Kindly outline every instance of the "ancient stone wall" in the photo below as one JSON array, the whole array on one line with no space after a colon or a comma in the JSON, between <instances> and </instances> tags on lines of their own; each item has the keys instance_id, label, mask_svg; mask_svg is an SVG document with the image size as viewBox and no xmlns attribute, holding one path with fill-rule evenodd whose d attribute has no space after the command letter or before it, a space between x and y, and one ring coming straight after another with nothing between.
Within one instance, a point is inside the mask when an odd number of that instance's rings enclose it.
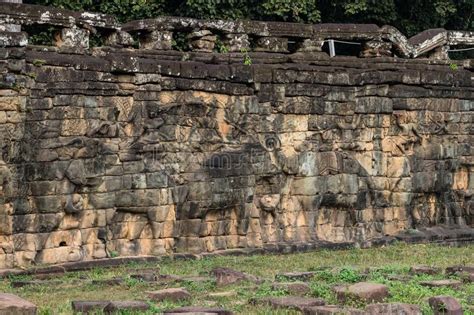
<instances>
[{"instance_id":1,"label":"ancient stone wall","mask_svg":"<svg viewBox=\"0 0 474 315\"><path fill-rule=\"evenodd\" d=\"M472 60L405 59L393 57L401 51L387 39L379 38L381 45L373 45L373 28L353 32L366 39L364 58L353 56L331 58L312 42L303 38L295 52L288 48L288 38L294 40L302 31L287 34L287 41L259 36L260 49L237 52L212 52L216 40L211 33L194 28L237 29L223 23L178 24L193 28L190 38L192 51L170 51L172 31L155 31L162 21L154 22L152 31L143 20L121 28L104 16L49 11L47 22L65 27L58 35L57 47L27 45L26 33L0 32L0 141L0 268L134 255L161 255L183 252L198 253L240 248L275 248L282 244L301 246L346 242L368 245L374 240L430 227L447 226L465 231L474 225L474 96ZM0 21L18 24L44 23L44 7L14 5L30 14L26 17L11 9L0 9ZM108 46L89 48L87 32L104 27ZM237 33L224 36L239 49L249 38ZM130 48L134 39L125 31L140 30L140 48Z\"/></svg>"}]
</instances>

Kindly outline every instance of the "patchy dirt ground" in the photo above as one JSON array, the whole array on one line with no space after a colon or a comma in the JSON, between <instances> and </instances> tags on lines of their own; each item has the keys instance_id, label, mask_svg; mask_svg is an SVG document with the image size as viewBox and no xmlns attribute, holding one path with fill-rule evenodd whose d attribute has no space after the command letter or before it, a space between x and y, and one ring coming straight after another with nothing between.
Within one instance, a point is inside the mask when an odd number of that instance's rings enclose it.
<instances>
[{"instance_id":1,"label":"patchy dirt ground","mask_svg":"<svg viewBox=\"0 0 474 315\"><path fill-rule=\"evenodd\" d=\"M45 276L11 276L0 281L0 291L15 294L36 304L40 314L73 314L72 301L97 300L111 301L126 300L144 301L150 307L148 311L122 311L123 314L155 314L185 306L204 306L224 309L239 314L299 314L298 306L307 303L313 306L319 303L363 310L374 301L389 303L399 302L418 305L422 314L433 314L428 298L441 295L454 297L461 305L465 314L474 314L474 272L445 269L451 266L474 266L474 245L459 247L449 247L433 245L411 245L399 244L382 248L318 251L307 253L280 255L261 255L232 257L228 256L208 258L200 260L177 260L165 259L159 263L147 264L132 264L112 268ZM375 294L373 300L362 298L356 294L341 297L348 291L349 286L360 282L385 285L389 296ZM183 288L184 290L159 291L168 288ZM294 307L285 308L285 303Z\"/></svg>"}]
</instances>

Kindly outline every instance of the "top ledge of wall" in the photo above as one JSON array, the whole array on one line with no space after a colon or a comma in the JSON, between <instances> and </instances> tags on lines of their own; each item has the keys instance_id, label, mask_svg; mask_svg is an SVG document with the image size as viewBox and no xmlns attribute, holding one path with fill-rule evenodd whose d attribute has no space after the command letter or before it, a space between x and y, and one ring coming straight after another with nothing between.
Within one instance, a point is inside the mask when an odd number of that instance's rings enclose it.
<instances>
[{"instance_id":1,"label":"top ledge of wall","mask_svg":"<svg viewBox=\"0 0 474 315\"><path fill-rule=\"evenodd\" d=\"M79 12L51 7L46 6L22 4L8 3L3 3L0 7L0 24L14 24L27 25L42 24L67 27L80 26L87 26L114 30L120 28L120 25L115 18L115 17L101 13Z\"/></svg>"},{"instance_id":2,"label":"top ledge of wall","mask_svg":"<svg viewBox=\"0 0 474 315\"><path fill-rule=\"evenodd\" d=\"M431 59L449 59L448 52L452 46L474 46L474 32L462 31L451 31L443 29L429 29L409 38L392 26L378 26L374 24L310 24L237 20L233 21L217 20L200 20L191 18L162 16L155 19L132 21L122 25L112 16L98 13L78 12L43 6L23 4L3 3L0 7L0 31L12 33L11 25L51 25L62 29L55 41L55 46L82 49L89 49L89 33L97 33L104 38L104 46L135 47L146 50L172 50L176 48L174 44L178 33L185 33L188 47L190 51L211 52L219 49L228 52L246 52L251 51L276 53L313 52L321 52L324 42L352 41L361 48L358 56L363 58L392 56L407 58L427 57ZM0 42L0 47L19 46L18 41L10 42L4 40ZM138 34L138 44L137 44L131 34ZM219 39L223 45L216 47Z\"/></svg>"}]
</instances>

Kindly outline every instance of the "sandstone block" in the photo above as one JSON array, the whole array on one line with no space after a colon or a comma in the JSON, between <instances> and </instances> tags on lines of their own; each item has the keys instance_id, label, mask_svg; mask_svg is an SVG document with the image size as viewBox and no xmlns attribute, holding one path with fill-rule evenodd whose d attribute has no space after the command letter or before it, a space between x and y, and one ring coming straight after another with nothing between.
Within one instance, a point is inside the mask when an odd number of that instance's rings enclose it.
<instances>
[{"instance_id":1,"label":"sandstone block","mask_svg":"<svg viewBox=\"0 0 474 315\"><path fill-rule=\"evenodd\" d=\"M262 281L255 276L234 270L227 268L216 268L211 271L212 275L216 277L216 282L218 286L223 286L244 281L248 281L256 283L260 283L258 282Z\"/></svg>"},{"instance_id":2,"label":"sandstone block","mask_svg":"<svg viewBox=\"0 0 474 315\"><path fill-rule=\"evenodd\" d=\"M165 311L164 314L189 314L187 315L196 314L204 314L223 315L232 315L233 313L234 312L230 311L220 308L193 306L185 306L187 307L182 307Z\"/></svg>"},{"instance_id":3,"label":"sandstone block","mask_svg":"<svg viewBox=\"0 0 474 315\"><path fill-rule=\"evenodd\" d=\"M27 315L36 315L37 308L34 304L15 295L7 293L0 293L0 313L3 314Z\"/></svg>"},{"instance_id":4,"label":"sandstone block","mask_svg":"<svg viewBox=\"0 0 474 315\"><path fill-rule=\"evenodd\" d=\"M126 311L130 312L145 311L149 310L150 306L145 302L141 301L111 301L103 310L104 314L115 314L118 312L126 312Z\"/></svg>"},{"instance_id":5,"label":"sandstone block","mask_svg":"<svg viewBox=\"0 0 474 315\"><path fill-rule=\"evenodd\" d=\"M446 279L444 280L440 280L424 281L420 282L421 285L434 288L437 287L446 287L457 288L461 286L462 284L462 282L458 280Z\"/></svg>"},{"instance_id":6,"label":"sandstone block","mask_svg":"<svg viewBox=\"0 0 474 315\"><path fill-rule=\"evenodd\" d=\"M338 286L334 288L336 294L339 301L344 302L349 299L353 299L360 300L368 302L382 302L385 298L389 296L388 287L384 285L380 284L365 282L362 282L347 286Z\"/></svg>"},{"instance_id":7,"label":"sandstone block","mask_svg":"<svg viewBox=\"0 0 474 315\"><path fill-rule=\"evenodd\" d=\"M462 307L458 300L452 297L446 296L438 296L434 297L431 297L428 301L435 315L462 315L463 311Z\"/></svg>"},{"instance_id":8,"label":"sandstone block","mask_svg":"<svg viewBox=\"0 0 474 315\"><path fill-rule=\"evenodd\" d=\"M307 307L303 309L303 314L306 315L362 315L366 313L364 311L352 308L347 308L342 306L334 305L325 305L323 306Z\"/></svg>"},{"instance_id":9,"label":"sandstone block","mask_svg":"<svg viewBox=\"0 0 474 315\"><path fill-rule=\"evenodd\" d=\"M365 309L365 314L370 315L386 314L389 315L422 315L421 309L418 305L399 303L379 303L377 304L372 304L368 305Z\"/></svg>"},{"instance_id":10,"label":"sandstone block","mask_svg":"<svg viewBox=\"0 0 474 315\"><path fill-rule=\"evenodd\" d=\"M71 303L72 305L72 309L74 312L87 314L90 312L94 312L103 311L106 306L111 302L109 301L73 301Z\"/></svg>"},{"instance_id":11,"label":"sandstone block","mask_svg":"<svg viewBox=\"0 0 474 315\"><path fill-rule=\"evenodd\" d=\"M186 300L191 298L191 294L184 288L168 288L170 289L166 289L155 291L150 291L146 292L147 296L153 301L159 302L167 300L175 302L177 301Z\"/></svg>"},{"instance_id":12,"label":"sandstone block","mask_svg":"<svg viewBox=\"0 0 474 315\"><path fill-rule=\"evenodd\" d=\"M275 309L281 309L279 308L288 309L294 309L302 311L306 308L314 306L320 306L325 304L324 300L317 298L309 298L293 296L286 296L282 297L268 297L257 300L251 302L262 305L267 305Z\"/></svg>"},{"instance_id":13,"label":"sandstone block","mask_svg":"<svg viewBox=\"0 0 474 315\"><path fill-rule=\"evenodd\" d=\"M440 273L440 268L438 268L427 266L414 266L410 268L410 273L415 275L422 274L434 275Z\"/></svg>"},{"instance_id":14,"label":"sandstone block","mask_svg":"<svg viewBox=\"0 0 474 315\"><path fill-rule=\"evenodd\" d=\"M451 275L458 273L466 272L470 273L474 273L474 265L458 265L454 266L451 266L446 268L446 274Z\"/></svg>"}]
</instances>

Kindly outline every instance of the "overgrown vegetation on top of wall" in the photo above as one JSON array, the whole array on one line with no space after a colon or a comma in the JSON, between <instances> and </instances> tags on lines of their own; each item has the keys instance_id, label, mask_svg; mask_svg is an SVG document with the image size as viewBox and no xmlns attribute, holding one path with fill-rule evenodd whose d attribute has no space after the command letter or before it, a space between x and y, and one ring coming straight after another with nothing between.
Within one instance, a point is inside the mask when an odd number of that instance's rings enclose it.
<instances>
[{"instance_id":1,"label":"overgrown vegetation on top of wall","mask_svg":"<svg viewBox=\"0 0 474 315\"><path fill-rule=\"evenodd\" d=\"M363 23L390 24L396 27L409 36L429 28L442 27L452 29L474 30L474 0L468 0L302 0L106 0L24 0L24 3L48 5L69 9L95 11L115 15L122 21L156 17L162 15L186 16L204 19L208 18L231 19L242 18L246 19L286 21L315 23L316 22Z\"/></svg>"}]
</instances>

